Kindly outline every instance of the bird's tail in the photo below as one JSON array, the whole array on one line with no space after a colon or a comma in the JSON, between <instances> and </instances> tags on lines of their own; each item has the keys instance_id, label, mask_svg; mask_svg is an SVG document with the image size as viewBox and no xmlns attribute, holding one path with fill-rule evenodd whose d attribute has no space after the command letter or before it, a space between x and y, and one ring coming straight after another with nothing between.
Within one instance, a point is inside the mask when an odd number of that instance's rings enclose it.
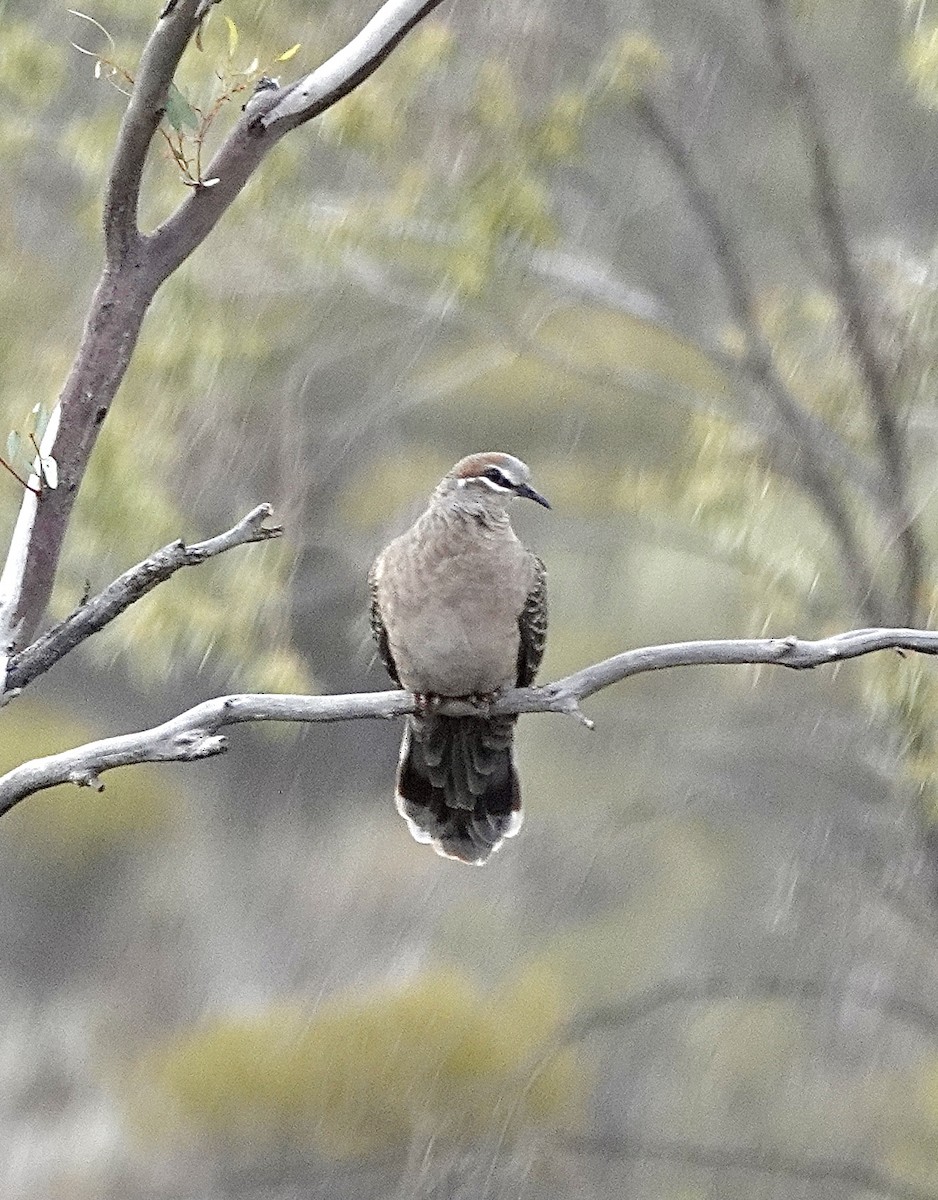
<instances>
[{"instance_id":1,"label":"bird's tail","mask_svg":"<svg viewBox=\"0 0 938 1200\"><path fill-rule=\"evenodd\" d=\"M398 769L396 803L417 841L432 844L439 854L481 866L505 838L516 835L522 824L520 786L512 755L515 717L447 717L417 714L407 719Z\"/></svg>"}]
</instances>

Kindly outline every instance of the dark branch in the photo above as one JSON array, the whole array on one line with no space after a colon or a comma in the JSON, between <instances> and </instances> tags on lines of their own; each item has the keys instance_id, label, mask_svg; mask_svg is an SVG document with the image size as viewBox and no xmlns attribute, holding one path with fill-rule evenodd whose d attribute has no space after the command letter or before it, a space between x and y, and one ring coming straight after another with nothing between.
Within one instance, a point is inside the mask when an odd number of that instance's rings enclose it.
<instances>
[{"instance_id":1,"label":"dark branch","mask_svg":"<svg viewBox=\"0 0 938 1200\"><path fill-rule=\"evenodd\" d=\"M272 510L266 503L256 508L231 529L206 541L189 545L180 540L165 546L125 572L98 595L84 603L64 621L54 627L9 661L7 675L7 700L13 690L19 691L48 670L85 640L102 629L132 605L181 568L197 565L234 547L279 536L282 527L264 525Z\"/></svg>"},{"instance_id":2,"label":"dark branch","mask_svg":"<svg viewBox=\"0 0 938 1200\"><path fill-rule=\"evenodd\" d=\"M416 711L413 695L404 691L329 696L235 694L209 700L152 729L104 739L67 751L28 762L0 777L0 816L30 794L67 782L100 788L100 774L115 767L153 761L188 761L221 753L227 749L227 738L218 732L227 725L268 721L311 723L358 719L399 717ZM852 631L812 642L796 638L699 641L641 648L625 652L542 687L509 690L483 710L490 715L544 712L568 714L591 726L581 710L580 701L615 683L645 672L683 666L761 664L803 669L853 658L882 649L899 648L931 655L938 654L938 633L911 629L869 629ZM480 707L466 700L445 700L438 709L441 715L478 715Z\"/></svg>"},{"instance_id":3,"label":"dark branch","mask_svg":"<svg viewBox=\"0 0 938 1200\"><path fill-rule=\"evenodd\" d=\"M902 556L900 621L916 621L927 558L909 510L909 469L904 438L897 418L895 399L890 373L881 354L866 302L864 282L853 254L847 220L818 99L812 79L797 60L788 35L787 20L781 0L761 0L770 48L798 121L812 171L815 210L831 262L834 291L844 315L848 337L866 387L873 425L889 486L885 494L893 524L892 535L897 539Z\"/></svg>"},{"instance_id":4,"label":"dark branch","mask_svg":"<svg viewBox=\"0 0 938 1200\"><path fill-rule=\"evenodd\" d=\"M874 623L887 621L887 608L871 572L842 495L829 473L829 463L835 452L842 468L852 455L833 430L808 411L792 395L777 372L771 350L760 329L751 282L733 238L720 213L715 198L703 180L688 146L649 95L641 94L633 100L634 111L652 138L666 155L684 189L689 204L705 232L725 286L733 318L747 338L747 354L740 364L771 400L784 425L796 443L803 460L802 472L808 491L827 520L836 539L859 612ZM863 466L862 473L866 478L869 469Z\"/></svg>"}]
</instances>

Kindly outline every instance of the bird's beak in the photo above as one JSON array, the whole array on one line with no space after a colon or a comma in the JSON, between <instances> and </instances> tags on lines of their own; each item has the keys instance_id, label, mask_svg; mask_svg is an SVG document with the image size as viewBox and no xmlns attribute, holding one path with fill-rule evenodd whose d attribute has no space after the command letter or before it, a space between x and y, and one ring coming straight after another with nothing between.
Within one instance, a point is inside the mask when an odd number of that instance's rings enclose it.
<instances>
[{"instance_id":1,"label":"bird's beak","mask_svg":"<svg viewBox=\"0 0 938 1200\"><path fill-rule=\"evenodd\" d=\"M531 500L539 504L548 509L552 508L549 501L542 495L526 484L522 484L517 487L516 492L517 495Z\"/></svg>"}]
</instances>

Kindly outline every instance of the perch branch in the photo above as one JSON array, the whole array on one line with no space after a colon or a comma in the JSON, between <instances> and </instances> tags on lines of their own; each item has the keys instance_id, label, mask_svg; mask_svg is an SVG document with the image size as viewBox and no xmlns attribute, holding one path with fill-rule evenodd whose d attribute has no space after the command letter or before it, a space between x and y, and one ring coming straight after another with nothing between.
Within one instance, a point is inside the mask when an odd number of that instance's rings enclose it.
<instances>
[{"instance_id":1,"label":"perch branch","mask_svg":"<svg viewBox=\"0 0 938 1200\"><path fill-rule=\"evenodd\" d=\"M229 530L205 541L188 545L178 540L158 550L120 576L98 595L86 601L67 618L9 660L7 672L7 699L14 689L20 690L47 671L84 640L98 632L136 602L183 567L194 566L235 547L276 537L282 532L281 527L265 525L272 508L265 504L257 507Z\"/></svg>"},{"instance_id":2,"label":"perch branch","mask_svg":"<svg viewBox=\"0 0 938 1200\"><path fill-rule=\"evenodd\" d=\"M404 691L328 696L237 694L210 699L151 729L99 740L68 751L29 761L0 777L0 816L30 794L67 782L101 788L100 774L115 767L154 761L188 761L221 753L227 748L227 738L219 732L225 726L252 722L275 721L307 723L402 716L416 711L413 695ZM802 670L892 648L938 655L938 631L881 628L850 631L812 642L794 637L687 642L634 649L592 665L545 686L509 690L483 709L487 715L545 712L568 714L587 722L580 709L580 701L615 683L645 672L683 666L763 664ZM467 700L446 700L438 710L443 716L478 715L481 709Z\"/></svg>"}]
</instances>

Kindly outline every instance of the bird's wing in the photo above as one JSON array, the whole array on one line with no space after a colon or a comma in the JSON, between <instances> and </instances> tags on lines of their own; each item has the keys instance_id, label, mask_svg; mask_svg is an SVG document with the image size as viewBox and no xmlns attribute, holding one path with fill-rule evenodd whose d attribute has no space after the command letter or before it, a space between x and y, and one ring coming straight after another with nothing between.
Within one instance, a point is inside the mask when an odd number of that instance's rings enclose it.
<instances>
[{"instance_id":1,"label":"bird's wing","mask_svg":"<svg viewBox=\"0 0 938 1200\"><path fill-rule=\"evenodd\" d=\"M372 632L377 645L378 655L391 678L398 686L402 686L390 648L387 630L381 612L379 603L377 569L379 560L376 559L369 571L368 579L370 595L370 620Z\"/></svg>"},{"instance_id":2,"label":"bird's wing","mask_svg":"<svg viewBox=\"0 0 938 1200\"><path fill-rule=\"evenodd\" d=\"M523 609L518 619L520 638L517 667L517 687L527 687L533 683L544 653L546 638L548 614L546 580L546 570L542 561L532 555L534 566L534 578Z\"/></svg>"}]
</instances>

